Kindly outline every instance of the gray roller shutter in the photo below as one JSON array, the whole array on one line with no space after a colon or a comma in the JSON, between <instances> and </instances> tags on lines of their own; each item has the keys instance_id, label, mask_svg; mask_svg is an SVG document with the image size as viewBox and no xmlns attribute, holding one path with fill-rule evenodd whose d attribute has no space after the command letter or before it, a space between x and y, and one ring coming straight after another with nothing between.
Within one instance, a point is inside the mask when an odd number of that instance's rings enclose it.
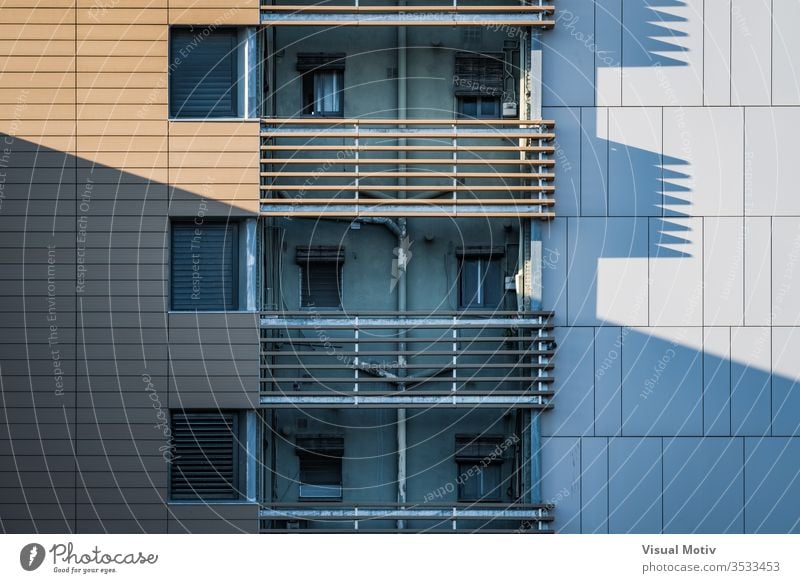
<instances>
[{"instance_id":1,"label":"gray roller shutter","mask_svg":"<svg viewBox=\"0 0 800 583\"><path fill-rule=\"evenodd\" d=\"M238 223L214 223L206 222L198 226L193 222L177 222L172 224L171 283L172 310L236 310L238 306Z\"/></svg>"},{"instance_id":2,"label":"gray roller shutter","mask_svg":"<svg viewBox=\"0 0 800 583\"><path fill-rule=\"evenodd\" d=\"M182 28L172 28L171 34L170 83L170 113L172 117L236 117L238 113L237 82L238 78L237 63L237 30L221 28L206 34L204 28L196 27L194 29Z\"/></svg>"},{"instance_id":3,"label":"gray roller shutter","mask_svg":"<svg viewBox=\"0 0 800 583\"><path fill-rule=\"evenodd\" d=\"M453 86L455 95L464 96L499 96L503 93L504 57L502 53L492 53L480 54L464 52L458 52L455 56L455 64Z\"/></svg>"},{"instance_id":4,"label":"gray roller shutter","mask_svg":"<svg viewBox=\"0 0 800 583\"><path fill-rule=\"evenodd\" d=\"M344 248L333 246L316 246L312 247L297 247L296 260L300 267L301 273L301 306L306 307L335 308L341 307L342 278L342 266L345 254Z\"/></svg>"}]
</instances>

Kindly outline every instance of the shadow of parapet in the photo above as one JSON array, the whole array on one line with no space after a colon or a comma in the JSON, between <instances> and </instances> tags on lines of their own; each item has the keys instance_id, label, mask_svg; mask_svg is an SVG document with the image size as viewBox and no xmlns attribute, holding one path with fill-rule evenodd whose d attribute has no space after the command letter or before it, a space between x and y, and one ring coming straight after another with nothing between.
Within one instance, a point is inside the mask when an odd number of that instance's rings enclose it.
<instances>
[{"instance_id":1,"label":"shadow of parapet","mask_svg":"<svg viewBox=\"0 0 800 583\"><path fill-rule=\"evenodd\" d=\"M623 0L622 5L622 67L684 66L688 63L680 57L689 50L680 42L689 35L677 26L689 20L680 14L680 11L687 8L687 3L681 0ZM612 3L597 1L597 10L607 10L603 5Z\"/></svg>"},{"instance_id":2,"label":"shadow of parapet","mask_svg":"<svg viewBox=\"0 0 800 583\"><path fill-rule=\"evenodd\" d=\"M556 163L558 219L545 229L544 306L554 310L564 328L557 329L555 408L543 417L543 495L557 504L555 528L561 532L800 533L800 509L791 501L800 496L800 390L800 369L793 361L800 347L800 334L792 327L744 326L743 315L715 317L721 301L744 311L742 240L729 239L731 260L714 271L702 254L710 220L693 216L692 205L706 193L695 190L689 159L674 155L680 120L671 119L672 146L635 116L667 106L680 110L682 93L670 94L669 78L698 57L688 18L702 18L688 11L703 3L666 0L559 1L559 36L543 34L544 106L557 120L557 137L568 154ZM628 91L641 90L651 78L655 89L643 99L659 108L615 107L636 101ZM609 110L620 117L618 127L602 118ZM669 123L653 114L652 126ZM636 83L625 82L626 66Z\"/></svg>"},{"instance_id":3,"label":"shadow of parapet","mask_svg":"<svg viewBox=\"0 0 800 583\"><path fill-rule=\"evenodd\" d=\"M545 437L543 490L546 498L558 495L557 528L560 532L671 533L800 533L800 511L793 502L800 493L800 473L796 462L800 453L797 378L783 356L770 374L771 331L767 328L641 329L607 326L600 328L569 328L562 337L556 371L560 369L555 408L542 418Z\"/></svg>"},{"instance_id":4,"label":"shadow of parapet","mask_svg":"<svg viewBox=\"0 0 800 583\"><path fill-rule=\"evenodd\" d=\"M192 322L179 331L169 323L169 215L186 218L252 216L224 201L207 200L199 183L197 192L172 186L158 179L168 170L152 161L150 167L118 168L11 135L0 134L5 151L0 170L0 327L0 488L0 529L4 532L165 532L172 516L167 501L165 446L170 443L163 425L169 407L181 407L184 393L208 391L209 380L188 386L185 371L203 337L194 312L185 315ZM157 160L157 153L130 152L127 140L107 135L110 146L96 156L105 159ZM208 348L217 360L241 362L227 336ZM220 408L249 398L238 382L229 382L228 394L220 395ZM216 330L243 326L242 315L217 316ZM257 363L258 340L254 316L250 316L252 360ZM179 355L169 353L169 334L181 334ZM68 142L72 137L42 137L45 143ZM220 520L220 529L244 531L235 524ZM198 184L203 178L203 170L197 170Z\"/></svg>"},{"instance_id":5,"label":"shadow of parapet","mask_svg":"<svg viewBox=\"0 0 800 583\"><path fill-rule=\"evenodd\" d=\"M652 108L629 108L599 111L592 108L602 101L599 87L612 87L614 95L607 96L609 103L621 102L626 73L648 69L686 67L689 54L687 24L692 7L682 0L652 0L648 1L598 0L592 2L565 0L559 4L556 30L540 35L543 51L543 94L544 116L556 116L558 150L573 148L573 157L556 155L557 216L661 217L655 244L661 257L688 257L691 233L664 217L689 217L692 200L692 178L688 160L679 156L664 154L664 124L680 125L681 119L662 119L660 112ZM669 76L653 76L652 84L639 79L638 85L660 85L653 90L664 93L668 102L672 89ZM580 135L567 135L577 126Z\"/></svg>"}]
</instances>

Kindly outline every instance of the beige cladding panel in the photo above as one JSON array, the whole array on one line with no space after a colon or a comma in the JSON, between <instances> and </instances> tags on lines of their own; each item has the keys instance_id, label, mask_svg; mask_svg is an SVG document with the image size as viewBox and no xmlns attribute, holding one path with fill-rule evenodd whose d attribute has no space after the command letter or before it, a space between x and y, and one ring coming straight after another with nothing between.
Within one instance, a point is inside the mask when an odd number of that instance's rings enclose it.
<instances>
[{"instance_id":1,"label":"beige cladding panel","mask_svg":"<svg viewBox=\"0 0 800 583\"><path fill-rule=\"evenodd\" d=\"M231 25L259 25L260 13L260 0L233 0L229 2L222 0L170 0L169 7L169 24L200 24Z\"/></svg>"},{"instance_id":2,"label":"beige cladding panel","mask_svg":"<svg viewBox=\"0 0 800 583\"><path fill-rule=\"evenodd\" d=\"M184 215L192 209L192 196L196 195L213 202L229 205L229 212L257 213L258 209L259 191L259 122L177 122L170 122L170 158L169 181L174 190L173 201L170 212L173 216ZM222 206L214 205L214 212L227 215Z\"/></svg>"}]
</instances>

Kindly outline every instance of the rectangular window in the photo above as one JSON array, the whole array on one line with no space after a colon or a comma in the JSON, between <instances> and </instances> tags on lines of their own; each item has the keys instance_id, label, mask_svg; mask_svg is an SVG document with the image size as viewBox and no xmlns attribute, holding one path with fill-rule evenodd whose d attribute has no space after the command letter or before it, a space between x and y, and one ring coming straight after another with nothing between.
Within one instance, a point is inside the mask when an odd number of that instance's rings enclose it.
<instances>
[{"instance_id":1,"label":"rectangular window","mask_svg":"<svg viewBox=\"0 0 800 583\"><path fill-rule=\"evenodd\" d=\"M505 282L502 266L503 249L499 248L466 247L459 249L457 253L460 261L459 274L459 304L461 309L494 309L499 307L503 299Z\"/></svg>"},{"instance_id":2,"label":"rectangular window","mask_svg":"<svg viewBox=\"0 0 800 583\"><path fill-rule=\"evenodd\" d=\"M297 69L302 73L302 111L304 115L319 116L342 117L344 109L343 104L344 89L343 84L345 55L341 53L330 54L326 53L300 53L298 57Z\"/></svg>"},{"instance_id":3,"label":"rectangular window","mask_svg":"<svg viewBox=\"0 0 800 583\"><path fill-rule=\"evenodd\" d=\"M487 96L457 96L458 112L458 117L468 119L496 119L500 117L500 98Z\"/></svg>"},{"instance_id":4,"label":"rectangular window","mask_svg":"<svg viewBox=\"0 0 800 583\"><path fill-rule=\"evenodd\" d=\"M175 27L170 32L170 63L169 86L170 115L175 118L204 118L235 117L239 115L238 81L241 74L238 68L238 31L234 28L189 28Z\"/></svg>"},{"instance_id":5,"label":"rectangular window","mask_svg":"<svg viewBox=\"0 0 800 583\"><path fill-rule=\"evenodd\" d=\"M297 260L300 270L301 307L339 309L342 305L342 269L344 258L344 249L340 247L320 246L316 247L297 247Z\"/></svg>"},{"instance_id":6,"label":"rectangular window","mask_svg":"<svg viewBox=\"0 0 800 583\"><path fill-rule=\"evenodd\" d=\"M241 422L239 412L211 411L183 411L171 413L171 425L172 445L170 471L170 497L175 500L234 500L242 498L243 486L242 480L244 472L239 471L246 457L241 451L245 442L242 434L245 424Z\"/></svg>"},{"instance_id":7,"label":"rectangular window","mask_svg":"<svg viewBox=\"0 0 800 583\"><path fill-rule=\"evenodd\" d=\"M455 458L458 468L458 500L465 502L481 501L486 502L496 502L502 500L502 467L504 451L502 447L503 441L503 436L456 436L455 451Z\"/></svg>"},{"instance_id":8,"label":"rectangular window","mask_svg":"<svg viewBox=\"0 0 800 583\"><path fill-rule=\"evenodd\" d=\"M336 500L342 498L342 458L344 450L344 440L339 437L298 437L296 444L296 453L299 459L299 499L332 499Z\"/></svg>"},{"instance_id":9,"label":"rectangular window","mask_svg":"<svg viewBox=\"0 0 800 583\"><path fill-rule=\"evenodd\" d=\"M501 489L501 463L490 463L485 466L473 463L458 463L459 474L458 489L458 500L462 502L472 502L476 501L487 502L497 502L502 500Z\"/></svg>"},{"instance_id":10,"label":"rectangular window","mask_svg":"<svg viewBox=\"0 0 800 583\"><path fill-rule=\"evenodd\" d=\"M505 57L503 53L482 53L458 52L455 56L453 90L456 97L456 113L458 117L470 119L479 119L484 118L495 119L500 117L500 106L504 91L505 76Z\"/></svg>"},{"instance_id":11,"label":"rectangular window","mask_svg":"<svg viewBox=\"0 0 800 583\"><path fill-rule=\"evenodd\" d=\"M192 222L176 222L172 224L171 271L171 304L173 310L238 310L238 223L205 221L198 223Z\"/></svg>"}]
</instances>

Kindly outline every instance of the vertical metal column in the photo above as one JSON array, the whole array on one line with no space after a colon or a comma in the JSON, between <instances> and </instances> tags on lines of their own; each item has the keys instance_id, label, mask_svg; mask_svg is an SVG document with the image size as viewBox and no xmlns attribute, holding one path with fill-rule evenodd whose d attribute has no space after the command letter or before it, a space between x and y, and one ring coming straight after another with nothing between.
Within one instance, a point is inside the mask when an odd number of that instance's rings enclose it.
<instances>
[{"instance_id":1,"label":"vertical metal column","mask_svg":"<svg viewBox=\"0 0 800 583\"><path fill-rule=\"evenodd\" d=\"M529 285L530 310L537 311L542 309L542 246L541 227L539 221L531 218L529 231L530 237L530 278L525 280ZM530 484L530 502L536 504L542 502L541 485L542 472L541 467L541 438L540 409L533 409L530 414L529 434L530 460L529 474ZM541 74L542 68L540 43L537 30L530 29L529 77L529 109L528 113L530 119L541 119ZM542 343L537 343L537 347L541 348ZM539 180L540 185L544 182Z\"/></svg>"}]
</instances>

